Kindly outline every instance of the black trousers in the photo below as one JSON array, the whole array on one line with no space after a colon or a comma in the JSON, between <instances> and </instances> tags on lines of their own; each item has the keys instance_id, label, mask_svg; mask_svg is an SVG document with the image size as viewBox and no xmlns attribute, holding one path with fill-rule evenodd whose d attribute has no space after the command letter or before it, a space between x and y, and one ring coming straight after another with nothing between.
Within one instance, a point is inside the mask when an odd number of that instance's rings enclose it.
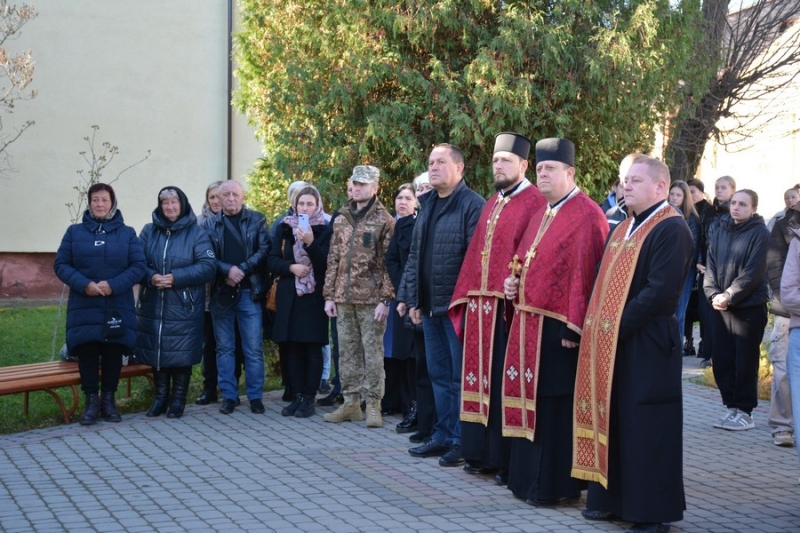
<instances>
[{"instance_id":1,"label":"black trousers","mask_svg":"<svg viewBox=\"0 0 800 533\"><path fill-rule=\"evenodd\" d=\"M116 392L122 365L122 357L128 350L124 345L113 343L92 342L75 346L71 353L78 358L79 371L81 378L81 388L85 395L98 394L100 379L99 374L102 366L102 391L107 392Z\"/></svg>"},{"instance_id":2,"label":"black trousers","mask_svg":"<svg viewBox=\"0 0 800 533\"><path fill-rule=\"evenodd\" d=\"M767 320L767 312L766 305L761 305L726 311L714 311L712 318L712 328L714 337L713 372L725 406L729 408L736 408L749 414L758 404L757 392L760 345L762 341Z\"/></svg>"},{"instance_id":3,"label":"black trousers","mask_svg":"<svg viewBox=\"0 0 800 533\"><path fill-rule=\"evenodd\" d=\"M321 379L323 363L322 349L323 345L318 343L286 342L280 344L282 357L285 355L290 382L290 386L293 393L315 397Z\"/></svg>"},{"instance_id":4,"label":"black trousers","mask_svg":"<svg viewBox=\"0 0 800 533\"><path fill-rule=\"evenodd\" d=\"M203 358L203 386L205 391L216 391L218 381L218 377L216 357L216 341L214 335L211 313L207 311L204 314L204 335ZM235 362L234 371L237 382L239 381L244 365L244 355L241 342L241 337L237 326L235 326Z\"/></svg>"},{"instance_id":5,"label":"black trousers","mask_svg":"<svg viewBox=\"0 0 800 533\"><path fill-rule=\"evenodd\" d=\"M405 416L410 410L411 404L416 398L415 375L415 360L412 356L405 359L384 358L385 384L385 392L382 401L382 411L391 411L395 413L401 413Z\"/></svg>"}]
</instances>

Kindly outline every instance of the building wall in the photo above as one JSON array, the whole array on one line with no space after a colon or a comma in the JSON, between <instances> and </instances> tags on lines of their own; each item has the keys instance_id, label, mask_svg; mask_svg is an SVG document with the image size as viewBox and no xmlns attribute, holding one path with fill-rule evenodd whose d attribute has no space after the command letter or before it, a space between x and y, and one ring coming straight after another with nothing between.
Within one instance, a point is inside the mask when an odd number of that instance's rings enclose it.
<instances>
[{"instance_id":1,"label":"building wall","mask_svg":"<svg viewBox=\"0 0 800 533\"><path fill-rule=\"evenodd\" d=\"M151 151L150 159L126 172L113 185L126 223L139 231L150 219L160 187L175 184L186 192L195 211L199 213L207 183L228 178L227 119L229 100L227 85L228 59L228 0L69 0L35 0L38 16L24 27L20 38L8 44L10 50L32 49L36 65L33 87L39 92L35 99L18 103L12 115L3 116L4 129L32 120L37 123L9 148L14 171L0 179L0 195L6 202L0 213L0 272L6 272L0 285L0 295L24 292L26 270L17 268L21 254L53 254L71 220L65 203L79 201L74 187L80 179L76 171L89 169L80 152L89 149L84 137L92 135L91 125L98 125L96 149L103 140L119 147L119 153L103 174L103 182L113 180L118 173ZM261 152L242 116L234 118L232 178L241 178ZM31 255L31 265L38 265L41 258Z\"/></svg>"}]
</instances>

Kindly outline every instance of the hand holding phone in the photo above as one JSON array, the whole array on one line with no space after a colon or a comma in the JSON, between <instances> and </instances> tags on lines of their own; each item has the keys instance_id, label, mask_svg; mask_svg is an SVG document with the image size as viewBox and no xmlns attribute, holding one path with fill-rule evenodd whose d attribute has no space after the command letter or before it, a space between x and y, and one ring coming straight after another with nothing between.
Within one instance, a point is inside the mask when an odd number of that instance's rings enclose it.
<instances>
[{"instance_id":1,"label":"hand holding phone","mask_svg":"<svg viewBox=\"0 0 800 533\"><path fill-rule=\"evenodd\" d=\"M307 214L298 214L298 222L300 227L306 232L310 231L309 218Z\"/></svg>"}]
</instances>

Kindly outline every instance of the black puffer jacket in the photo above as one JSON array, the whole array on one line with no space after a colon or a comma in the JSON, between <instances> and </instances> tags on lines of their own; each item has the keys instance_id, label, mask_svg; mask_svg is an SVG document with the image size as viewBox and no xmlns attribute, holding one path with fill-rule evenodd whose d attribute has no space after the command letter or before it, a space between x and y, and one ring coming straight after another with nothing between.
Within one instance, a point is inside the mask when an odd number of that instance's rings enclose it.
<instances>
[{"instance_id":1,"label":"black puffer jacket","mask_svg":"<svg viewBox=\"0 0 800 533\"><path fill-rule=\"evenodd\" d=\"M243 207L240 222L240 229L244 239L248 255L247 260L236 266L247 276L244 282L245 288L249 288L251 292L250 296L254 302L263 299L269 289L266 262L270 246L266 217L262 214ZM203 226L208 232L211 238L217 258L217 274L212 287L212 294L220 286L224 284L232 265L224 262L224 230L225 226L222 209L215 216L207 220Z\"/></svg>"},{"instance_id":2,"label":"black puffer jacket","mask_svg":"<svg viewBox=\"0 0 800 533\"><path fill-rule=\"evenodd\" d=\"M765 225L763 217L757 214L747 221L736 224L728 213L720 219L718 228L709 243L703 287L706 296L710 302L716 294L723 293L728 300L731 309L751 307L766 304L768 297L766 270L766 257L770 232Z\"/></svg>"},{"instance_id":3,"label":"black puffer jacket","mask_svg":"<svg viewBox=\"0 0 800 533\"><path fill-rule=\"evenodd\" d=\"M480 195L468 188L462 179L448 198L435 220L430 217L431 210L425 207L437 193L433 190L420 197L421 210L414 228L410 252L404 275L406 284L399 289L404 292L398 300L406 303L408 307L418 307L420 300L420 292L425 289L431 306L431 315L436 316L446 315L465 255L482 210L486 202ZM424 248L424 236L430 223L436 223L436 228L432 250L434 255L431 264L436 265L432 272L428 273L429 287L423 288L418 285L421 252Z\"/></svg>"},{"instance_id":4,"label":"black puffer jacket","mask_svg":"<svg viewBox=\"0 0 800 533\"><path fill-rule=\"evenodd\" d=\"M780 303L780 287L782 274L791 241L795 236L794 230L800 229L800 212L793 209L787 209L785 215L776 221L770 234L767 256L767 275L772 295L770 306L770 313L788 318L789 314Z\"/></svg>"},{"instance_id":5,"label":"black puffer jacket","mask_svg":"<svg viewBox=\"0 0 800 533\"><path fill-rule=\"evenodd\" d=\"M146 271L141 281L140 297L137 306L138 330L136 354L144 363L157 368L188 366L199 363L202 357L205 298L205 284L213 279L216 265L212 244L206 231L199 227L184 194L176 187L168 187L176 190L181 198L183 207L180 218L170 225L158 207L152 214L152 224L146 224L140 235L147 263ZM156 274L164 275L172 273L174 280L173 288L157 289L152 284L152 276Z\"/></svg>"}]
</instances>

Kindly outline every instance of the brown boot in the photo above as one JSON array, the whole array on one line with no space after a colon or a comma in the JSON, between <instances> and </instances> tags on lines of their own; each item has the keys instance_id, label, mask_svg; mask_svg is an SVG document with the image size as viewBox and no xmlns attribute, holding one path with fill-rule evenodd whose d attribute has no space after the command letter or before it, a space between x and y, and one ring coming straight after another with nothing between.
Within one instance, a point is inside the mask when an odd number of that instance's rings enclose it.
<instances>
[{"instance_id":1,"label":"brown boot","mask_svg":"<svg viewBox=\"0 0 800 533\"><path fill-rule=\"evenodd\" d=\"M360 399L358 394L346 396L344 404L334 411L330 413L326 413L322 418L327 422L339 423L346 421L361 421L363 417L360 406Z\"/></svg>"},{"instance_id":2,"label":"brown boot","mask_svg":"<svg viewBox=\"0 0 800 533\"><path fill-rule=\"evenodd\" d=\"M382 427L381 403L380 400L372 399L367 402L366 411L367 412L366 427L371 428L378 428Z\"/></svg>"}]
</instances>

